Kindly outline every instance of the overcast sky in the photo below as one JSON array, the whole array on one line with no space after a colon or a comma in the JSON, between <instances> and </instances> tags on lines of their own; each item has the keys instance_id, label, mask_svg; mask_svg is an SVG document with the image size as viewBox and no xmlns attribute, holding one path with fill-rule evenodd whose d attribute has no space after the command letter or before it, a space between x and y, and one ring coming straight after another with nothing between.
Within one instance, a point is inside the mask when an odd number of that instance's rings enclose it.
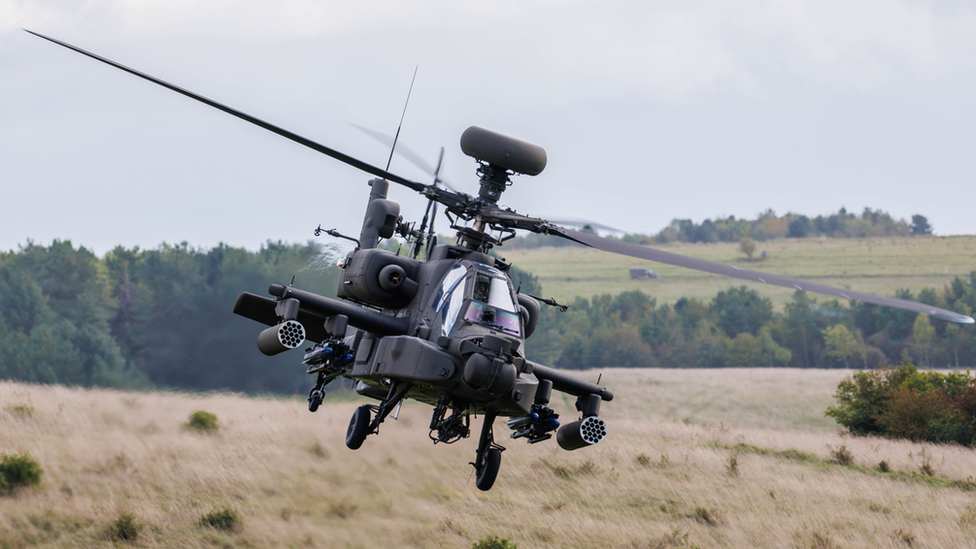
<instances>
[{"instance_id":1,"label":"overcast sky","mask_svg":"<svg viewBox=\"0 0 976 549\"><path fill-rule=\"evenodd\" d=\"M209 247L221 242L255 249L267 239L304 243L318 224L358 236L369 176L256 127L21 31L20 27L51 35L240 109L373 164L384 167L388 150L351 126L350 122L394 134L414 69L420 66L400 142L435 164L439 147L446 147L445 176L456 187L473 194L477 190L474 161L461 153L457 140L466 127L477 124L540 145L548 151L549 165L539 177L519 177L501 201L523 213L552 218L587 218L632 232L655 233L675 218L752 217L765 209L814 215L878 207L901 219L924 213L938 234L973 234L976 143L976 15L969 3L829 0L804 2L706 1L335 2L324 0L140 0L0 1L0 250L13 249L31 239L43 245L58 237L103 253L116 245L154 247L165 241ZM399 187L390 192L408 218L420 218L424 203ZM428 175L396 157L393 172L427 183Z\"/></svg>"}]
</instances>

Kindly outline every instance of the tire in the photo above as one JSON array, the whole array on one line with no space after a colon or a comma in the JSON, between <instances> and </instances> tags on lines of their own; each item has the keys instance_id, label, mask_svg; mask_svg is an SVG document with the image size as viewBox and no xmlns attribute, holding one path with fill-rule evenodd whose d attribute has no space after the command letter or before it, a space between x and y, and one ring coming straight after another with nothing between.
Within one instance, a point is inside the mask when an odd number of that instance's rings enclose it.
<instances>
[{"instance_id":1,"label":"tire","mask_svg":"<svg viewBox=\"0 0 976 549\"><path fill-rule=\"evenodd\" d=\"M349 449L356 450L360 448L368 434L371 417L371 412L368 405L363 405L356 410L352 416L347 430L346 439L346 445Z\"/></svg>"},{"instance_id":2,"label":"tire","mask_svg":"<svg viewBox=\"0 0 976 549\"><path fill-rule=\"evenodd\" d=\"M476 485L479 490L484 491L490 490L497 476L500 467L501 455L500 449L490 448L487 452L482 469L479 473L476 480Z\"/></svg>"},{"instance_id":3,"label":"tire","mask_svg":"<svg viewBox=\"0 0 976 549\"><path fill-rule=\"evenodd\" d=\"M322 402L322 397L321 392L313 390L308 399L308 407L309 411L314 413L318 409Z\"/></svg>"}]
</instances>

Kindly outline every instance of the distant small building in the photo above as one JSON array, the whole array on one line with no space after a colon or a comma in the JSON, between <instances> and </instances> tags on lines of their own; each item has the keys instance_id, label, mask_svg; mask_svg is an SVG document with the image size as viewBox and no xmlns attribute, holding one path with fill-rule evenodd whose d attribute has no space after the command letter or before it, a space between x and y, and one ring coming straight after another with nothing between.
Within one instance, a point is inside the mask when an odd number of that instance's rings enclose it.
<instances>
[{"instance_id":1,"label":"distant small building","mask_svg":"<svg viewBox=\"0 0 976 549\"><path fill-rule=\"evenodd\" d=\"M644 279L657 279L661 276L657 273L653 273L651 269L643 268L631 268L629 271L631 280Z\"/></svg>"}]
</instances>

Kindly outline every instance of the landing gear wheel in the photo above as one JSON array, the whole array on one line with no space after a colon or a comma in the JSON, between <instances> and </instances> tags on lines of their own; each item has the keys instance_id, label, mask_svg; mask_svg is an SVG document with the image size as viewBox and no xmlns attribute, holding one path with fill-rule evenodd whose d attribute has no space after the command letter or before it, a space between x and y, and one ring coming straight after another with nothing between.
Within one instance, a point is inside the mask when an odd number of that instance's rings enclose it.
<instances>
[{"instance_id":1,"label":"landing gear wheel","mask_svg":"<svg viewBox=\"0 0 976 549\"><path fill-rule=\"evenodd\" d=\"M321 391L313 389L308 399L308 408L310 412L316 412L323 400Z\"/></svg>"},{"instance_id":2,"label":"landing gear wheel","mask_svg":"<svg viewBox=\"0 0 976 549\"><path fill-rule=\"evenodd\" d=\"M355 450L360 448L368 434L371 421L371 411L369 405L363 405L356 410L352 416L347 430L346 439L346 446L350 449Z\"/></svg>"},{"instance_id":3,"label":"landing gear wheel","mask_svg":"<svg viewBox=\"0 0 976 549\"><path fill-rule=\"evenodd\" d=\"M500 467L501 455L501 451L495 448L490 448L487 452L484 460L478 473L476 481L476 486L479 490L484 491L490 490L497 476Z\"/></svg>"}]
</instances>

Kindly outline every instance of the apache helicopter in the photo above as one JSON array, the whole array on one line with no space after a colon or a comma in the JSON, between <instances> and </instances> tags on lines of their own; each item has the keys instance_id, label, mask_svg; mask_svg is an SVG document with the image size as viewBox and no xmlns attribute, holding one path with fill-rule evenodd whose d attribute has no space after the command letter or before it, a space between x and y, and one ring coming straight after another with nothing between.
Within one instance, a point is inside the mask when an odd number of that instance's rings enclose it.
<instances>
[{"instance_id":1,"label":"apache helicopter","mask_svg":"<svg viewBox=\"0 0 976 549\"><path fill-rule=\"evenodd\" d=\"M311 342L302 362L316 379L307 401L312 413L321 405L325 387L339 377L350 378L357 392L379 402L360 406L350 419L345 442L350 449L359 449L368 435L378 433L381 423L408 398L433 405L429 437L435 442L452 443L471 435L471 415L484 415L475 459L476 485L480 490L490 490L498 473L503 447L494 441L493 424L498 416L507 417L512 439L524 438L530 445L555 437L564 450L577 450L603 441L607 427L599 415L601 402L613 400L613 393L604 387L526 359L523 345L536 327L543 304L562 307L556 301L520 293L508 277L509 263L487 253L522 230L556 236L605 251L732 277L922 313L951 322L973 323L970 317L924 304L843 289L692 258L577 231L497 205L513 175L537 176L547 165L546 151L538 146L475 126L468 128L459 139L462 151L476 161L480 187L477 197L439 186L436 169L434 184L424 184L401 177L237 110L56 39L27 32L204 103L373 175L362 228L358 239L328 229L325 233L356 242L356 248L338 262L341 270L336 300L286 285L271 284L268 298L245 292L237 299L233 312L269 326L257 336L257 346L265 355L275 355ZM427 197L427 210L420 225L403 222L398 204L387 198L391 181ZM553 389L575 396L579 418L565 425L548 405ZM442 206L458 238L455 244L438 244L433 227L438 205ZM379 241L396 235L406 239L412 248L406 256L378 248Z\"/></svg>"}]
</instances>

